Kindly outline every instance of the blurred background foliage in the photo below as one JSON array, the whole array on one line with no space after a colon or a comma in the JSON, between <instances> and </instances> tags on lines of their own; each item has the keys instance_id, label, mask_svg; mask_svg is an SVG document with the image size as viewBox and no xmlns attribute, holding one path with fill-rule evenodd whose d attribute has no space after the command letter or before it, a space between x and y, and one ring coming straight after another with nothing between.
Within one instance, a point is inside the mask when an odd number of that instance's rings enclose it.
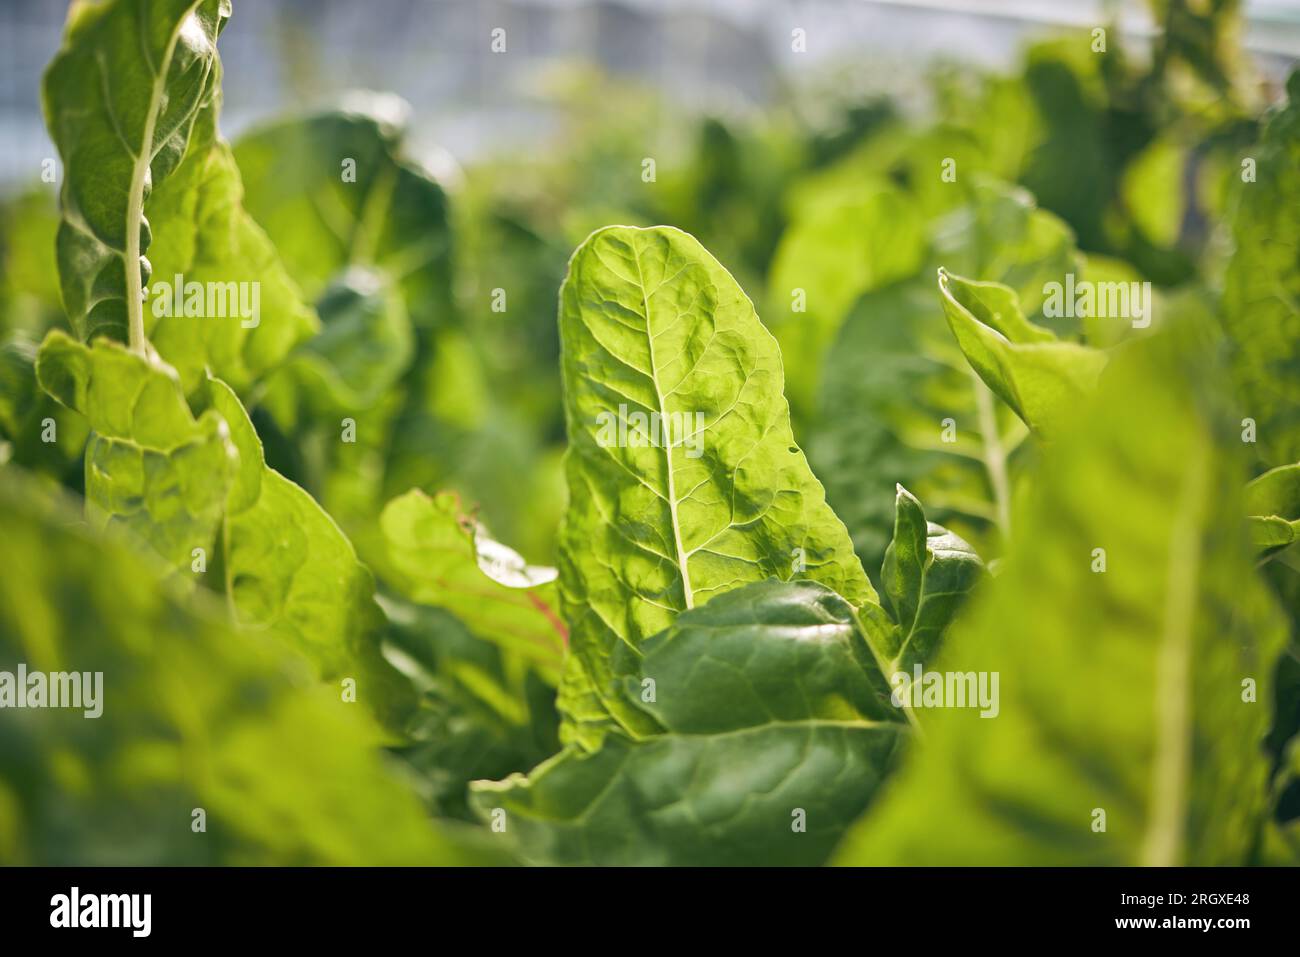
<instances>
[{"instance_id":1,"label":"blurred background foliage","mask_svg":"<svg viewBox=\"0 0 1300 957\"><path fill-rule=\"evenodd\" d=\"M223 43L229 135L243 179L246 206L321 319L321 331L241 392L273 468L304 487L340 525L377 578L389 656L422 695L405 741L387 742L398 767L331 768L318 819L297 808L291 838L274 823L211 854L226 861L460 860L463 840L427 829L397 791L349 792L359 775L401 778L437 818L469 819L466 782L528 770L557 750L554 677L521 655L473 633L438 601L414 601L380 528L384 505L411 488L458 491L467 516L533 563L553 565L564 496L556 296L571 252L596 226L672 224L692 233L738 279L781 344L797 437L873 579L891 532L897 482L990 561L1003 555L1012 502L1040 454L1024 425L971 374L945 322L933 282L937 267L1014 287L1028 315L1041 311L1044 282L1062 275L1153 282L1158 309L1210 316L1226 283L1241 195L1240 156L1257 154L1263 112L1278 102L1300 24L1285 8L1220 0L1156 0L1056 18L1060 4L1007 5L1015 26L980 44L952 34L996 19L932 9L924 20L882 21L885 37L928 31L916 50L867 45L861 12L778 4L760 16L740 4L684 10L672 5L440 4L426 11L465 36L505 22L518 57L457 56L447 36L421 47L412 6L239 3ZM4 567L0 668L16 661L132 653L163 686L105 724L69 723L67 734L127 735L117 721L138 721L166 739L92 742L97 765L27 726L0 738L0 860L124 861L107 837L127 835L134 860L192 861L147 822L158 810L125 796L110 821L84 816L97 795L127 789L127 767L222 810L235 802L277 813L272 794L318 793L324 716L281 661L246 667L234 635L154 661L141 643L219 626L142 585L123 543L90 544L61 499L82 491L85 421L41 392L32 372L36 346L49 328L66 328L54 259L56 192L38 174L41 137L20 119L5 122L15 143L0 209L0 447ZM195 747L205 758L174 780L171 754L223 714L249 716L248 702L276 711L274 745L234 726ZM1278 680L1296 705L1297 559L1270 561L1265 572L1290 613L1293 645ZM21 3L5 13L44 62L58 45L60 19ZM1107 347L1139 333L1122 323L1036 318L1060 335ZM172 666L230 677L206 702L178 698ZM241 760L249 793L210 795L205 763ZM391 839L380 849L348 844L368 823L323 824L353 804ZM1300 713L1281 714L1271 740L1276 764L1300 780L1300 755L1283 752ZM850 18L841 38L811 28L807 63L788 48L802 12L815 25ZM23 621L56 620L60 646L25 648ZM319 155L355 157L361 180L347 187ZM1300 819L1300 792L1282 782L1279 818ZM956 444L940 443L938 422L949 415L962 424ZM342 417L358 420L356 444L336 440ZM1252 58L1241 44L1282 25ZM39 440L45 418L58 421L58 444ZM51 793L82 795L76 807L44 803ZM276 765L275 781L255 781L261 759ZM1106 26L1105 53L1097 52L1092 26ZM806 293L807 313L793 310L794 289ZM1260 456L1254 474L1283 461ZM760 57L745 45L766 36Z\"/></svg>"}]
</instances>

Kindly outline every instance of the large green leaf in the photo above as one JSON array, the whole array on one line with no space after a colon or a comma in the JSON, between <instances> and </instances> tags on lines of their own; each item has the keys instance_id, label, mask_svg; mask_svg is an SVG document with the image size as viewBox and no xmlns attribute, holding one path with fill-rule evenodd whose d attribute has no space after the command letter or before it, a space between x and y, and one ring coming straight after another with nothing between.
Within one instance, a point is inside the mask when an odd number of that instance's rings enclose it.
<instances>
[{"instance_id":1,"label":"large green leaf","mask_svg":"<svg viewBox=\"0 0 1300 957\"><path fill-rule=\"evenodd\" d=\"M274 247L241 206L242 185L231 151L217 133L221 69L215 41L231 11L229 0L142 3L119 1L74 6L63 47L46 74L45 99L46 120L66 165L57 252L65 306L83 340L104 333L143 353L147 342L178 371L187 394L202 385L206 370L222 376L242 393L283 360L292 348L314 332L318 321L279 261Z\"/></svg>"},{"instance_id":2,"label":"large green leaf","mask_svg":"<svg viewBox=\"0 0 1300 957\"><path fill-rule=\"evenodd\" d=\"M1223 301L1224 322L1235 348L1234 372L1242 401L1239 418L1251 418L1258 424L1259 459L1267 467L1300 461L1300 71L1295 72L1288 83L1290 103L1270 119L1256 152L1256 180L1239 184L1239 199L1233 231L1236 247L1226 272Z\"/></svg>"},{"instance_id":3,"label":"large green leaf","mask_svg":"<svg viewBox=\"0 0 1300 957\"><path fill-rule=\"evenodd\" d=\"M86 451L85 482L88 515L95 524L122 523L151 545L174 571L189 575L198 553L210 557L239 460L225 421L213 412L194 417L174 372L166 365L127 350L123 345L101 338L88 346L54 330L42 344L35 368L42 388L59 402L84 416L93 431Z\"/></svg>"},{"instance_id":4,"label":"large green leaf","mask_svg":"<svg viewBox=\"0 0 1300 957\"><path fill-rule=\"evenodd\" d=\"M390 502L384 510L380 520L399 589L414 601L449 610L475 634L517 654L536 665L553 682L559 678L568 632L560 618L555 569L528 565L518 553L489 537L480 523L464 514L458 495L446 492L430 497L416 489Z\"/></svg>"},{"instance_id":5,"label":"large green leaf","mask_svg":"<svg viewBox=\"0 0 1300 957\"><path fill-rule=\"evenodd\" d=\"M609 658L618 642L633 646L671 624L676 615L742 584L769 578L818 580L857 605L875 602L875 594L854 554L846 531L829 507L791 432L778 348L734 279L692 237L672 228L611 227L595 232L575 253L561 293L560 316L567 429L569 505L561 531L560 588L563 611L571 630L571 661L561 692L571 737L584 722L600 722L610 711L632 731L645 727L645 714L611 695Z\"/></svg>"},{"instance_id":6,"label":"large green leaf","mask_svg":"<svg viewBox=\"0 0 1300 957\"><path fill-rule=\"evenodd\" d=\"M936 666L951 671L1000 674L1000 713L990 721L965 708L921 713L927 741L843 847L840 862L874 864L1225 864L1245 861L1267 801L1268 763L1260 746L1270 722L1272 672L1285 636L1274 606L1256 576L1242 516L1240 442L1222 426L1222 405L1212 394L1216 368L1193 357L1179 339L1162 336L1140 342L1113 362L1074 426L1045 454L1031 494L1020 501L1013 544L996 578L952 633Z\"/></svg>"},{"instance_id":7,"label":"large green leaf","mask_svg":"<svg viewBox=\"0 0 1300 957\"><path fill-rule=\"evenodd\" d=\"M1070 230L1056 217L1038 208L1024 191L973 175L944 185L959 201L929 222L933 266L902 282L865 294L849 311L819 374L820 392L808 442L810 461L826 483L828 499L850 528L858 554L871 570L880 567L895 506L895 485L900 482L919 495L932 518L961 535L990 557L997 554L1009 525L1009 505L1014 488L1032 460L1035 442L1026 442L1027 428L974 374L947 326L933 271L941 262L956 271L1000 281L1015 290L1026 310L1041 304L1045 284L1079 268ZM887 231L887 221L861 227Z\"/></svg>"},{"instance_id":8,"label":"large green leaf","mask_svg":"<svg viewBox=\"0 0 1300 957\"><path fill-rule=\"evenodd\" d=\"M64 163L58 255L64 302L75 329L84 338L105 334L130 343L136 351L144 350L143 289L149 278L149 262L143 258L150 245L150 225L145 215L146 200L181 164L197 115L211 102L219 77L216 38L230 13L230 0L157 0L151 3L121 1L72 6L62 47L46 71L43 89L45 119Z\"/></svg>"},{"instance_id":9,"label":"large green leaf","mask_svg":"<svg viewBox=\"0 0 1300 957\"><path fill-rule=\"evenodd\" d=\"M199 114L184 161L150 196L147 207L154 233L151 251L153 279L144 322L151 344L177 369L188 394L202 383L206 370L220 376L241 394L283 362L293 348L315 333L320 323L278 257L274 245L241 205L243 192L239 172L229 147L216 131L216 104ZM183 302L193 284L201 284L206 293L210 285L223 291L224 303L213 302L213 315L178 314L166 301Z\"/></svg>"},{"instance_id":10,"label":"large green leaf","mask_svg":"<svg viewBox=\"0 0 1300 957\"><path fill-rule=\"evenodd\" d=\"M311 660L324 680L354 680L356 698L379 715L390 728L400 728L414 703L410 686L381 656L380 645L386 621L374 597L374 578L337 525L306 491L264 464L262 443L232 389L217 379L208 382L211 405L227 422L240 459L240 477L227 504L222 531L224 583L235 620L248 631L268 631L288 642Z\"/></svg>"},{"instance_id":11,"label":"large green leaf","mask_svg":"<svg viewBox=\"0 0 1300 957\"><path fill-rule=\"evenodd\" d=\"M926 252L925 224L908 194L884 181L866 186L857 181L839 189L817 191L796 207L801 213L783 235L774 257L769 284L768 303L789 382L791 402L799 409L811 412L823 359L850 307L863 293L886 286L914 273L922 265Z\"/></svg>"},{"instance_id":12,"label":"large green leaf","mask_svg":"<svg viewBox=\"0 0 1300 957\"><path fill-rule=\"evenodd\" d=\"M641 642L638 651L625 650L623 701L661 731L640 741L610 733L594 754L572 746L524 777L474 784L473 803L484 818L504 810L505 837L526 861L565 864L816 864L822 862L848 823L870 801L907 735L907 716L890 702L890 689L846 602L818 584L767 581L743 586L679 616L670 628Z\"/></svg>"},{"instance_id":13,"label":"large green leaf","mask_svg":"<svg viewBox=\"0 0 1300 957\"><path fill-rule=\"evenodd\" d=\"M1027 321L1022 312L1015 291L998 283L971 281L940 270L939 283L945 314L951 329L966 358L987 386L1033 430L1049 438L1056 434L1093 387L1107 358L1102 352L1077 343L1059 340L1050 332Z\"/></svg>"},{"instance_id":14,"label":"large green leaf","mask_svg":"<svg viewBox=\"0 0 1300 957\"><path fill-rule=\"evenodd\" d=\"M53 331L42 346L37 369L44 390L85 417L94 431L86 455L86 511L97 525L122 523L151 545L172 568L187 576L218 566L236 621L250 629L268 630L294 645L313 661L323 679L355 679L357 697L395 727L411 704L409 688L380 657L379 644L384 618L373 597L374 580L338 527L304 490L264 465L260 441L232 389L214 378L207 385L208 408L195 418L173 370L105 339L86 345Z\"/></svg>"},{"instance_id":15,"label":"large green leaf","mask_svg":"<svg viewBox=\"0 0 1300 957\"><path fill-rule=\"evenodd\" d=\"M87 719L79 709L0 709L0 859L9 864L72 865L162 865L455 864L475 861L430 825L414 793L378 755L379 733L362 712L335 693L303 682L303 668L294 657L230 628L200 590L183 596L158 581L158 568L116 535L91 533L70 510L46 501L35 486L8 470L0 474L0 566L0 669L102 672L99 718ZM205 830L196 829L195 809L203 810Z\"/></svg>"},{"instance_id":16,"label":"large green leaf","mask_svg":"<svg viewBox=\"0 0 1300 957\"><path fill-rule=\"evenodd\" d=\"M399 285L413 321L420 328L448 322L451 290L451 244L446 193L430 172L408 155L404 145L409 107L395 95L353 94L340 109L261 127L240 138L234 150L244 181L247 208L272 239L291 274L314 302L348 267L359 266L380 271Z\"/></svg>"}]
</instances>

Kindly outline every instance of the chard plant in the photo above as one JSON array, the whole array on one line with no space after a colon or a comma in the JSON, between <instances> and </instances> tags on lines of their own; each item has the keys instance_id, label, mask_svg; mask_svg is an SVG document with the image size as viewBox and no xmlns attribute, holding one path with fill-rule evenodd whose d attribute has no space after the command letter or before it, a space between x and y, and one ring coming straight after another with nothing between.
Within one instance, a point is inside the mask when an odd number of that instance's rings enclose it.
<instances>
[{"instance_id":1,"label":"chard plant","mask_svg":"<svg viewBox=\"0 0 1300 957\"><path fill-rule=\"evenodd\" d=\"M672 225L604 225L579 242L559 287L554 358L527 385L559 379L553 407L518 417L505 400L480 398L502 339L458 299L455 193L410 154L401 106L380 95L255 129L233 148L220 136L221 36L230 0L110 0L75 6L43 87L45 117L63 165L57 222L13 227L43 237L58 295L8 265L2 303L44 302L0 351L0 424L12 462L0 463L0 658L104 671L111 702L93 728L28 721L0 758L0 849L39 863L1014 864L1186 865L1296 862L1300 776L1300 481L1294 344L1300 281L1300 73L1262 126L1252 179L1221 210L1234 241L1222 284L1161 293L1155 322L1117 330L1092 317L1046 315L1047 287L1063 275L1126 276L1138 266L1080 254L1075 237L1140 253L1141 274L1184 271L1159 212L1124 208L1101 220L1057 194L1050 212L1012 182L1041 182L1040 158L1071 152L1061 130L1029 114L1033 90L993 81L980 104L1033 147L986 140L987 131L899 126L793 174L786 158L720 178L760 190L761 204L723 190L712 209L745 211L753 234L720 238L765 311L698 238ZM514 547L475 504L476 483L519 499L500 511L555 545L553 567ZM1088 194L1131 201L1178 149L1164 143ZM542 456L539 438L509 441L511 424L563 421L562 455ZM558 476L566 505L555 522L540 489ZM477 226L526 235L529 212ZM713 123L705 140L736 160L730 133Z\"/></svg>"}]
</instances>

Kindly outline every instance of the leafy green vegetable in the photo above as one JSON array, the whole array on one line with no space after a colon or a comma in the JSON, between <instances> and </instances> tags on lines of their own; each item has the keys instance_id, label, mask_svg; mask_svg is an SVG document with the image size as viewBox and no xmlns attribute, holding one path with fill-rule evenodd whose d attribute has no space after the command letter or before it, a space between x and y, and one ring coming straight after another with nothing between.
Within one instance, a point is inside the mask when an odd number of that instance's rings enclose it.
<instances>
[{"instance_id":1,"label":"leafy green vegetable","mask_svg":"<svg viewBox=\"0 0 1300 957\"><path fill-rule=\"evenodd\" d=\"M260 441L232 390L218 380L210 380L211 406L195 419L172 369L106 340L87 346L54 331L43 344L37 368L43 388L60 401L84 415L94 430L86 456L87 511L96 524L123 523L148 543L178 572L202 574L220 555L227 595L238 623L285 637L313 660L324 679L353 678L358 697L395 724L409 704L409 692L380 656L378 643L384 620L373 599L374 581L336 525L303 490L264 465Z\"/></svg>"},{"instance_id":2,"label":"leafy green vegetable","mask_svg":"<svg viewBox=\"0 0 1300 957\"><path fill-rule=\"evenodd\" d=\"M1013 290L1001 284L971 281L940 270L939 283L946 319L965 356L988 387L1013 409L1030 428L1050 438L1059 432L1078 403L1090 393L1106 360L1104 353L1076 343L1059 341L1051 333L1026 321Z\"/></svg>"},{"instance_id":3,"label":"leafy green vegetable","mask_svg":"<svg viewBox=\"0 0 1300 957\"><path fill-rule=\"evenodd\" d=\"M249 630L273 632L307 655L324 680L352 680L357 701L362 701L394 729L401 726L414 703L409 685L381 656L380 643L386 622L374 598L374 578L337 525L307 492L264 464L261 442L233 391L219 380L209 380L212 404L228 424L241 461L240 480L226 509L222 535L225 587L236 622Z\"/></svg>"},{"instance_id":4,"label":"leafy green vegetable","mask_svg":"<svg viewBox=\"0 0 1300 957\"><path fill-rule=\"evenodd\" d=\"M1257 547L1270 548L1288 545L1300 539L1300 464L1274 468L1247 483L1245 494L1247 513L1250 517L1252 540Z\"/></svg>"},{"instance_id":5,"label":"leafy green vegetable","mask_svg":"<svg viewBox=\"0 0 1300 957\"><path fill-rule=\"evenodd\" d=\"M815 583L767 581L745 585L680 614L667 630L641 641L636 652L623 645L625 681L618 691L626 708L636 708L658 732L639 741L610 733L594 754L572 746L524 777L474 784L473 803L484 818L504 810L504 837L529 862L572 864L819 864L849 821L868 804L908 731L905 714L891 704L889 689L847 602Z\"/></svg>"},{"instance_id":6,"label":"leafy green vegetable","mask_svg":"<svg viewBox=\"0 0 1300 957\"><path fill-rule=\"evenodd\" d=\"M37 345L21 333L0 344L0 440L0 461L59 476L69 472L75 464L88 435L87 425L81 416L57 403L40 388L36 373Z\"/></svg>"},{"instance_id":7,"label":"leafy green vegetable","mask_svg":"<svg viewBox=\"0 0 1300 957\"><path fill-rule=\"evenodd\" d=\"M645 715L611 693L610 657L619 641L632 647L671 624L676 615L741 584L771 578L806 578L823 583L855 605L875 602L875 593L854 556L846 531L830 509L791 433L777 345L734 280L693 238L675 229L612 227L594 233L575 253L561 295L560 321L569 448L566 458L570 503L561 531L560 592L565 620L570 624L572 657L560 692L568 739L593 743L584 725L612 717L635 734L646 727Z\"/></svg>"},{"instance_id":8,"label":"leafy green vegetable","mask_svg":"<svg viewBox=\"0 0 1300 957\"><path fill-rule=\"evenodd\" d=\"M1256 420L1260 461L1267 467L1300 461L1300 350L1297 346L1297 331L1300 327L1300 261L1295 253L1300 240L1300 72L1293 73L1288 84L1289 104L1270 118L1257 151L1255 181L1239 183L1239 201L1232 231L1236 246L1225 276L1223 299L1224 323L1235 348L1234 371L1242 401L1240 417Z\"/></svg>"},{"instance_id":9,"label":"leafy green vegetable","mask_svg":"<svg viewBox=\"0 0 1300 957\"><path fill-rule=\"evenodd\" d=\"M148 5L133 3L82 4L72 7L63 45L46 72L42 98L48 125L65 165L57 249L64 302L75 329L84 339L103 334L127 341L136 352L144 349L143 288L149 279L148 252L151 233L145 210L147 198L180 166L198 114L210 105L220 76L215 41L230 14L230 0L164 0Z\"/></svg>"},{"instance_id":10,"label":"leafy green vegetable","mask_svg":"<svg viewBox=\"0 0 1300 957\"><path fill-rule=\"evenodd\" d=\"M193 416L174 371L104 338L86 346L55 330L44 341L35 367L42 387L55 399L84 416L93 431L85 458L87 511L96 526L120 521L152 546L174 571L188 574L198 556L211 554L239 458L225 421L215 413Z\"/></svg>"},{"instance_id":11,"label":"leafy green vegetable","mask_svg":"<svg viewBox=\"0 0 1300 957\"><path fill-rule=\"evenodd\" d=\"M392 568L402 579L401 590L414 601L448 610L480 636L533 662L553 683L559 678L568 630L559 616L555 569L528 565L514 550L488 537L485 529L473 518L463 514L459 496L449 492L430 497L416 489L388 503L380 519L388 545Z\"/></svg>"},{"instance_id":12,"label":"leafy green vegetable","mask_svg":"<svg viewBox=\"0 0 1300 957\"><path fill-rule=\"evenodd\" d=\"M929 225L932 265L904 281L864 295L848 313L821 370L820 394L808 444L810 459L827 484L828 498L852 530L855 547L867 566L875 569L882 560L898 482L916 491L936 518L991 556L997 554L1009 525L1010 498L1034 453L1024 425L974 375L943 318L942 300L933 287L937 264L1010 284L1030 310L1043 302L1045 284L1078 267L1070 230L1021 191L978 176L943 185L955 194L957 205L945 205ZM858 228L887 232L888 221L862 222Z\"/></svg>"},{"instance_id":13,"label":"leafy green vegetable","mask_svg":"<svg viewBox=\"0 0 1300 957\"><path fill-rule=\"evenodd\" d=\"M1214 369L1189 351L1187 329L1142 342L1109 366L1100 392L1049 452L1017 519L1015 540L998 575L948 641L939 668L1000 673L1001 714L989 722L962 708L924 715L927 741L839 852L839 862L880 864L1241 863L1250 850L1263 808L1268 767L1258 746L1268 726L1272 670L1285 637L1274 606L1258 582L1241 518L1241 464L1220 418L1222 405L1206 394ZM1160 429L1141 428L1131 417L1135 407ZM1246 678L1258 684L1257 695L1247 694Z\"/></svg>"},{"instance_id":14,"label":"leafy green vegetable","mask_svg":"<svg viewBox=\"0 0 1300 957\"><path fill-rule=\"evenodd\" d=\"M178 168L150 196L147 206L153 228L152 258L154 281L144 322L150 343L177 369L188 394L200 386L206 369L220 376L241 394L278 367L295 347L315 333L320 323L279 260L275 247L241 205L243 188L230 148L216 131L217 110L215 103L198 115L185 157ZM168 293L179 303L192 284L215 285L225 292L224 314L193 316L165 308ZM245 316L240 310L246 305L257 306Z\"/></svg>"},{"instance_id":15,"label":"leafy green vegetable","mask_svg":"<svg viewBox=\"0 0 1300 957\"><path fill-rule=\"evenodd\" d=\"M386 598L381 601L390 621L385 650L420 690L418 706L406 728L407 740L393 749L419 776L419 788L435 815L477 821L468 803L470 781L485 778L497 779L532 768L558 751L558 714L554 707L555 693L522 658L472 634L463 624L441 609L421 607Z\"/></svg>"},{"instance_id":16,"label":"leafy green vegetable","mask_svg":"<svg viewBox=\"0 0 1300 957\"><path fill-rule=\"evenodd\" d=\"M451 239L445 191L427 169L404 154L408 106L393 95L352 94L339 109L257 128L240 139L233 151L244 180L247 207L270 236L286 266L313 302L342 274L355 265L382 273L398 283L414 324L420 328L445 323L449 320Z\"/></svg>"},{"instance_id":17,"label":"leafy green vegetable","mask_svg":"<svg viewBox=\"0 0 1300 957\"><path fill-rule=\"evenodd\" d=\"M768 303L778 319L773 326L790 379L798 385L790 400L799 408L810 409L815 396L817 372L849 308L863 294L914 274L924 260L926 245L923 221L905 192L884 182L865 185L855 182L840 190L818 192L798 207L802 210L783 236L772 265Z\"/></svg>"},{"instance_id":18,"label":"leafy green vegetable","mask_svg":"<svg viewBox=\"0 0 1300 957\"><path fill-rule=\"evenodd\" d=\"M897 489L897 504L893 539L886 550L881 575L883 598L897 625L884 649L892 658L885 671L890 675L899 669L910 672L914 664L927 662L938 649L939 641L968 591L983 577L984 567L979 557L967 543L941 526L927 521L921 503L900 485Z\"/></svg>"},{"instance_id":19,"label":"leafy green vegetable","mask_svg":"<svg viewBox=\"0 0 1300 957\"><path fill-rule=\"evenodd\" d=\"M0 484L0 563L0 669L12 672L20 661L33 670L102 672L101 716L87 720L80 711L45 709L0 711L0 857L8 863L77 865L126 864L357 864L468 863L485 858L430 826L412 792L374 750L380 735L361 711L320 688L304 687L296 660L225 625L216 608L158 583L158 569L115 535L91 534L61 503L52 503L10 470ZM205 812L201 831L194 811Z\"/></svg>"}]
</instances>

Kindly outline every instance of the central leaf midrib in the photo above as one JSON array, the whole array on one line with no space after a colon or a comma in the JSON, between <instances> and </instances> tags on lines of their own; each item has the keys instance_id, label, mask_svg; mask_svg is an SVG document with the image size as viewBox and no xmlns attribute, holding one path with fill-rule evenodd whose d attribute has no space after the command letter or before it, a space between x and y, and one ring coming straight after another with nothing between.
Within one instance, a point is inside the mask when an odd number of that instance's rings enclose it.
<instances>
[{"instance_id":1,"label":"central leaf midrib","mask_svg":"<svg viewBox=\"0 0 1300 957\"><path fill-rule=\"evenodd\" d=\"M1147 822L1141 849L1142 863L1147 866L1177 866L1180 862L1187 819L1187 786L1190 773L1192 721L1189 686L1197 583L1200 569L1202 543L1198 539L1198 520L1205 506L1206 465L1203 447L1197 449L1198 456L1184 472L1187 477L1179 493L1175 521L1168 540L1169 557L1161 629L1156 661L1155 732Z\"/></svg>"},{"instance_id":2,"label":"central leaf midrib","mask_svg":"<svg viewBox=\"0 0 1300 957\"><path fill-rule=\"evenodd\" d=\"M672 459L672 442L667 442L664 447L667 483L667 500L670 511L670 518L686 610L694 607L693 591L690 580L686 552L683 544L677 506L674 471ZM669 421L663 392L658 381L658 375L648 293L640 260L640 250L633 248L633 256L638 275L638 282L642 295L650 368L650 379L655 392L661 426Z\"/></svg>"},{"instance_id":3,"label":"central leaf midrib","mask_svg":"<svg viewBox=\"0 0 1300 957\"><path fill-rule=\"evenodd\" d=\"M184 24L190 13L186 12L177 22L171 34L152 86L140 147L134 159L128 197L124 258L126 303L128 312L128 344L133 351L143 354L145 350L143 307L143 287L141 269L140 231L144 214L144 190L145 178L152 163L155 128L175 47Z\"/></svg>"}]
</instances>

